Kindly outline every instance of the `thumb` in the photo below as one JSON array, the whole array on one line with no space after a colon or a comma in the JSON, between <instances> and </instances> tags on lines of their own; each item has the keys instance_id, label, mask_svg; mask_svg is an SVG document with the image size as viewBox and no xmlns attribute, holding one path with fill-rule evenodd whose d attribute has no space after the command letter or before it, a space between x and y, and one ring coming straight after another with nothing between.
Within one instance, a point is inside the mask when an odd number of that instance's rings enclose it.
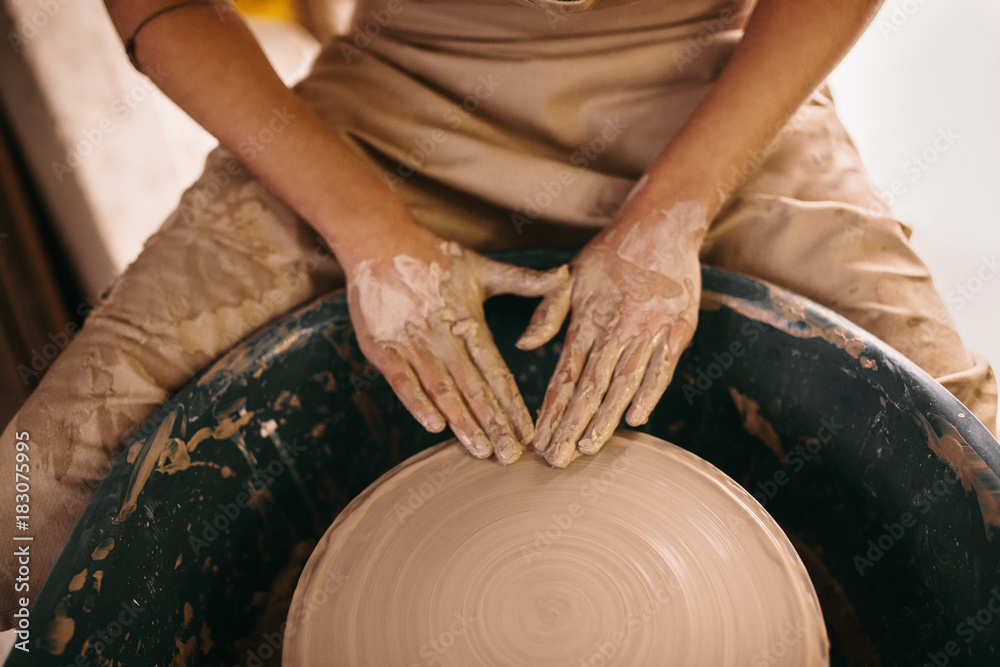
<instances>
[{"instance_id":1,"label":"thumb","mask_svg":"<svg viewBox=\"0 0 1000 667\"><path fill-rule=\"evenodd\" d=\"M480 255L477 259L477 271L480 282L484 289L486 298L499 294L513 294L528 297L542 296L551 293L569 280L570 274L569 267L565 265L546 271L540 271L516 266L489 259Z\"/></svg>"},{"instance_id":2,"label":"thumb","mask_svg":"<svg viewBox=\"0 0 1000 667\"><path fill-rule=\"evenodd\" d=\"M548 293L536 309L528 326L516 343L517 348L524 350L534 349L546 343L558 332L570 309L573 283L571 279L565 282L553 291Z\"/></svg>"}]
</instances>

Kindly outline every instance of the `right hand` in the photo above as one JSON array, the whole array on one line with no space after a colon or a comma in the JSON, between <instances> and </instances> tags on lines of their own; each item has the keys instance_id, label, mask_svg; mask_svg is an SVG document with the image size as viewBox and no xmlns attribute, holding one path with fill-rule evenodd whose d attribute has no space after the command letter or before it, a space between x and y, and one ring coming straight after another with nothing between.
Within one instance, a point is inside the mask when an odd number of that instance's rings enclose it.
<instances>
[{"instance_id":1,"label":"right hand","mask_svg":"<svg viewBox=\"0 0 1000 667\"><path fill-rule=\"evenodd\" d=\"M515 461L534 436L533 422L513 378L495 345L484 318L483 301L493 295L505 293L531 297L542 296L561 288L570 278L566 265L543 273L497 262L427 233L401 248L345 266L348 276L348 305L360 348L372 364L378 368L408 410L430 432L440 432L447 424L475 458L488 458L494 451L503 465Z\"/></svg>"}]
</instances>

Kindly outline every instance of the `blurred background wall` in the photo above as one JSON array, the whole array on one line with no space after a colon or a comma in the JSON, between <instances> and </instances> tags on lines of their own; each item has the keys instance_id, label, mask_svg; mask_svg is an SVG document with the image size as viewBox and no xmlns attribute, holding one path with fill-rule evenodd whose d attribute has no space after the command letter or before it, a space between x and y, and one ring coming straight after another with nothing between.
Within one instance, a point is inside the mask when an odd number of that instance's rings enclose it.
<instances>
[{"instance_id":1,"label":"blurred background wall","mask_svg":"<svg viewBox=\"0 0 1000 667\"><path fill-rule=\"evenodd\" d=\"M876 183L887 193L895 216L913 228L912 244L929 265L939 289L967 344L1000 368L1000 203L996 198L1000 190L1000 2L994 0L887 0L872 26L830 79L841 117L852 134Z\"/></svg>"}]
</instances>

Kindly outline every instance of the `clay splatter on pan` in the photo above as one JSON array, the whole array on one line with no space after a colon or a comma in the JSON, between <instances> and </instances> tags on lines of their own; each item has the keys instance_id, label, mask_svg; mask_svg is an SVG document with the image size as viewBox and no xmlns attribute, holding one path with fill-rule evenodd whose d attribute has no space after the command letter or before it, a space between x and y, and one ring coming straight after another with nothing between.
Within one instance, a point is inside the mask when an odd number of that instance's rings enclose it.
<instances>
[{"instance_id":1,"label":"clay splatter on pan","mask_svg":"<svg viewBox=\"0 0 1000 667\"><path fill-rule=\"evenodd\" d=\"M730 387L728 391L741 418L743 428L746 432L760 440L777 456L780 461L785 461L787 456L779 437L771 423L760 414L760 407L759 403L744 395L734 388Z\"/></svg>"},{"instance_id":2,"label":"clay splatter on pan","mask_svg":"<svg viewBox=\"0 0 1000 667\"><path fill-rule=\"evenodd\" d=\"M75 629L75 621L67 615L67 609L64 601L55 606L55 618L44 627L42 643L44 648L53 655L61 655L64 651L67 644L73 636Z\"/></svg>"},{"instance_id":3,"label":"clay splatter on pan","mask_svg":"<svg viewBox=\"0 0 1000 667\"><path fill-rule=\"evenodd\" d=\"M939 417L936 419L942 433L939 437L926 418L920 416L928 437L928 445L932 452L949 465L953 469L966 492L974 491L978 502L988 536L991 529L1000 527L1000 480L955 428L952 424Z\"/></svg>"},{"instance_id":4,"label":"clay splatter on pan","mask_svg":"<svg viewBox=\"0 0 1000 667\"><path fill-rule=\"evenodd\" d=\"M324 386L326 392L335 392L337 388L336 378L331 371L323 371L325 372L317 373L309 378Z\"/></svg>"},{"instance_id":5,"label":"clay splatter on pan","mask_svg":"<svg viewBox=\"0 0 1000 667\"><path fill-rule=\"evenodd\" d=\"M231 471L222 470L222 466L210 461L193 461L190 455L201 443L210 437L216 440L227 440L236 435L253 419L255 412L246 410L246 399L242 398L220 410L216 417L219 423L213 428L200 428L187 442L177 437L171 437L176 423L181 420L183 434L183 407L178 407L163 420L154 435L147 440L133 457L137 463L128 485L125 499L114 522L119 523L129 517L136 510L138 498L152 473L173 474L198 466L205 466L221 470L224 477L231 476Z\"/></svg>"},{"instance_id":6,"label":"clay splatter on pan","mask_svg":"<svg viewBox=\"0 0 1000 667\"><path fill-rule=\"evenodd\" d=\"M68 585L68 589L71 593L82 589L87 577L88 569L85 568L71 579L70 583Z\"/></svg>"},{"instance_id":7,"label":"clay splatter on pan","mask_svg":"<svg viewBox=\"0 0 1000 667\"><path fill-rule=\"evenodd\" d=\"M139 463L133 471L128 487L125 500L115 520L116 523L124 520L135 511L138 497L159 459L160 454L170 438L170 434L177 418L177 410L175 410L162 421L155 434L145 442L138 457Z\"/></svg>"},{"instance_id":8,"label":"clay splatter on pan","mask_svg":"<svg viewBox=\"0 0 1000 667\"><path fill-rule=\"evenodd\" d=\"M277 412L285 411L287 408L292 407L301 408L301 402L297 394L294 394L288 390L284 390L278 395L273 404L273 409Z\"/></svg>"},{"instance_id":9,"label":"clay splatter on pan","mask_svg":"<svg viewBox=\"0 0 1000 667\"><path fill-rule=\"evenodd\" d=\"M771 308L765 308L742 299L709 291L703 291L701 305L702 310L716 310L721 307L726 307L745 316L765 323L793 336L801 338L820 338L844 350L857 360L865 348L865 342L843 327L832 323L826 324L819 322L789 297L776 288L771 287L769 291L771 302Z\"/></svg>"},{"instance_id":10,"label":"clay splatter on pan","mask_svg":"<svg viewBox=\"0 0 1000 667\"><path fill-rule=\"evenodd\" d=\"M194 657L197 650L197 639L193 636L183 643L179 638L175 638L175 644L177 651L170 664L170 667L186 667L195 663Z\"/></svg>"},{"instance_id":11,"label":"clay splatter on pan","mask_svg":"<svg viewBox=\"0 0 1000 667\"><path fill-rule=\"evenodd\" d=\"M878 370L878 366L876 361L865 356L861 356L859 360L862 366L867 369L872 370Z\"/></svg>"},{"instance_id":12,"label":"clay splatter on pan","mask_svg":"<svg viewBox=\"0 0 1000 667\"><path fill-rule=\"evenodd\" d=\"M109 554L116 544L114 538L106 538L99 543L99 544L93 551L91 555L92 560L99 561L105 559Z\"/></svg>"}]
</instances>

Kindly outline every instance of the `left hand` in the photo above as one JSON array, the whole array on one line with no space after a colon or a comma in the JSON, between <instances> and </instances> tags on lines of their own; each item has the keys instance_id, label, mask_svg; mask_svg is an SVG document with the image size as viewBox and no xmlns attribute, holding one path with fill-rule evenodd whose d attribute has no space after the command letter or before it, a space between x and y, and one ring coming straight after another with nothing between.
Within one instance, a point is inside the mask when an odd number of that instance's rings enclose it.
<instances>
[{"instance_id":1,"label":"left hand","mask_svg":"<svg viewBox=\"0 0 1000 667\"><path fill-rule=\"evenodd\" d=\"M705 209L694 202L680 202L668 211L656 211L624 229L609 227L586 246L572 261L572 279L543 300L517 345L522 349L533 349L547 342L557 333L571 305L572 316L562 352L545 396L537 422L533 446L555 467L566 467L579 453L596 454L611 436L631 402L626 421L634 427L645 423L670 381L679 357L692 338L697 322L701 286L698 250L707 224Z\"/></svg>"}]
</instances>

